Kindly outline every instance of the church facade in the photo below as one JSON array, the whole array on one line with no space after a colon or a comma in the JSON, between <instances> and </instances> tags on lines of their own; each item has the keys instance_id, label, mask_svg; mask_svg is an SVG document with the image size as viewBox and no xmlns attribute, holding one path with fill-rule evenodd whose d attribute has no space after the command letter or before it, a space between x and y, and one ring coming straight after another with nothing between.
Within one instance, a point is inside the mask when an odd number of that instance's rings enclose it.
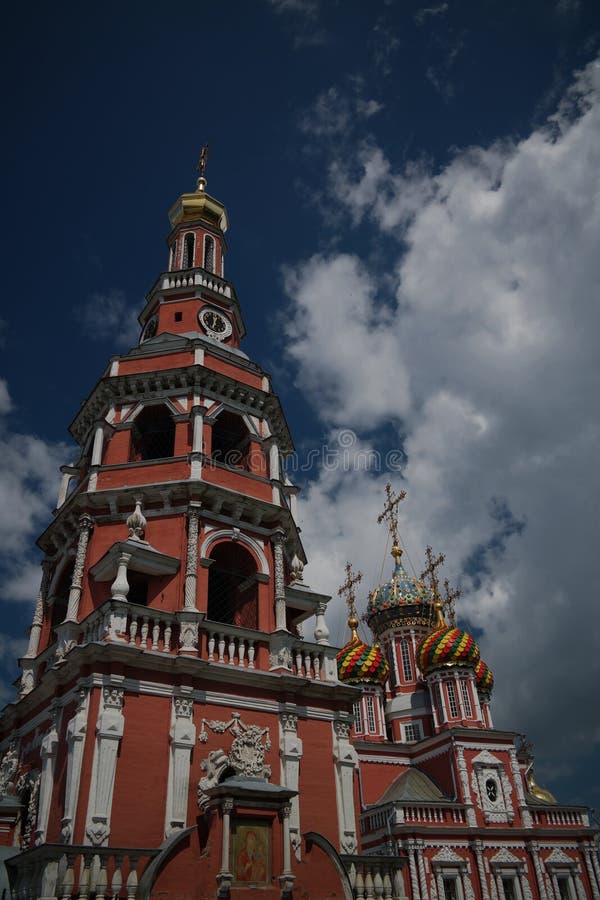
<instances>
[{"instance_id":1,"label":"church facade","mask_svg":"<svg viewBox=\"0 0 600 900\"><path fill-rule=\"evenodd\" d=\"M138 347L112 359L69 427L80 457L64 469L56 511L38 543L43 555L41 584L15 702L6 707L0 723L0 844L14 898L155 898L273 897L321 900L344 897L425 900L580 900L600 897L597 838L586 809L560 805L534 781L531 748L514 734L494 730L489 706L494 679L471 636L445 620L433 564L429 585L405 571L395 529L397 500L389 490L386 511L394 546L391 579L371 592L365 617L378 643L371 647L358 637L351 569L344 588L350 608L350 639L341 651L331 646L325 615L329 598L304 583L305 555L296 516L296 487L286 475L285 460L294 450L291 435L269 375L239 348L246 329L235 288L225 277L227 211L208 193L202 165L197 189L180 197L169 212L168 264L147 294Z\"/></svg>"}]
</instances>

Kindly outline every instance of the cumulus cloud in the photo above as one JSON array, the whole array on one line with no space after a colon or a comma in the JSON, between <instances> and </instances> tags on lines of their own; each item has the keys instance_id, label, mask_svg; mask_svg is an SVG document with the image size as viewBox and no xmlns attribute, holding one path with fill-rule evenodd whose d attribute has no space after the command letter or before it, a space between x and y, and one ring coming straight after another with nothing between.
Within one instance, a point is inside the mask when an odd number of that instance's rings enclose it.
<instances>
[{"instance_id":1,"label":"cumulus cloud","mask_svg":"<svg viewBox=\"0 0 600 900\"><path fill-rule=\"evenodd\" d=\"M349 139L355 127L383 110L383 104L371 97L365 95L366 87L364 79L360 76L348 76L344 87L333 85L319 94L310 106L302 113L299 123L300 128L304 133L321 140L338 140L342 138Z\"/></svg>"},{"instance_id":2,"label":"cumulus cloud","mask_svg":"<svg viewBox=\"0 0 600 900\"><path fill-rule=\"evenodd\" d=\"M109 340L113 346L127 349L138 342L140 329L137 319L137 311L135 307L129 304L123 291L114 289L106 293L95 293L75 309L74 314L80 325L85 336L93 340Z\"/></svg>"},{"instance_id":3,"label":"cumulus cloud","mask_svg":"<svg viewBox=\"0 0 600 900\"><path fill-rule=\"evenodd\" d=\"M600 230L600 66L594 62L581 73L549 122L522 140L464 149L438 173L414 164L397 173L373 140L364 143L359 184L341 157L331 159L329 188L332 200L372 234L397 239L397 252L384 277L361 256L341 253L314 257L286 270L284 283L290 299L288 347L300 387L307 392L324 422L353 429L361 440L377 440L383 423L392 423L406 459L401 476L409 495L403 506L403 536L418 571L426 543L446 552L448 576L463 585L462 616L480 630L483 654L497 675L496 720L501 727L528 729L539 745L541 771L559 778L558 760L587 753L599 725L592 715L600 672L600 616L595 586L600 419L597 405L600 377L597 336L600 331L598 234ZM311 562L306 576L313 586L336 589L347 556L376 583L381 575L383 538L375 523L387 474L371 470L321 473L307 487L301 505L303 534ZM393 303L389 303L390 271L394 287Z\"/></svg>"},{"instance_id":4,"label":"cumulus cloud","mask_svg":"<svg viewBox=\"0 0 600 900\"><path fill-rule=\"evenodd\" d=\"M34 435L18 433L11 430L5 419L0 417L0 597L5 600L34 600L40 568L32 557L33 543L39 531L46 525L56 500L60 476L59 469L73 452L65 444L47 442ZM5 395L4 413L10 408L10 399L5 381L0 383L0 402Z\"/></svg>"}]
</instances>

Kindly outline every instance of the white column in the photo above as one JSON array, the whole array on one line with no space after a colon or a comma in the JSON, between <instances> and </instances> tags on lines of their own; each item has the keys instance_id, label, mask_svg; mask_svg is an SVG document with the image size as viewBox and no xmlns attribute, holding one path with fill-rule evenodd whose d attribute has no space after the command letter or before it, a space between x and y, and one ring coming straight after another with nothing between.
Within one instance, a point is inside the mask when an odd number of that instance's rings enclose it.
<instances>
[{"instance_id":1,"label":"white column","mask_svg":"<svg viewBox=\"0 0 600 900\"><path fill-rule=\"evenodd\" d=\"M595 851L591 847L587 846L584 849L584 855L586 867L594 900L598 900L600 897L600 884L593 866L592 857Z\"/></svg>"},{"instance_id":2,"label":"white column","mask_svg":"<svg viewBox=\"0 0 600 900\"><path fill-rule=\"evenodd\" d=\"M513 747L509 752L510 765L514 783L516 789L518 804L523 824L525 828L532 828L533 824L531 814L527 806L523 788L522 777L515 749Z\"/></svg>"},{"instance_id":3,"label":"white column","mask_svg":"<svg viewBox=\"0 0 600 900\"><path fill-rule=\"evenodd\" d=\"M421 893L423 898L427 898L427 883L424 862L423 855L424 841L415 841L415 852L419 877Z\"/></svg>"},{"instance_id":4,"label":"white column","mask_svg":"<svg viewBox=\"0 0 600 900\"><path fill-rule=\"evenodd\" d=\"M104 439L104 422L98 422L96 425L93 444L91 462L91 466L88 484L88 491L96 491L98 475L98 469L101 464Z\"/></svg>"},{"instance_id":5,"label":"white column","mask_svg":"<svg viewBox=\"0 0 600 900\"><path fill-rule=\"evenodd\" d=\"M88 704L88 691L82 688L79 693L79 698L76 712L67 725L67 769L64 808L64 814L61 824L61 835L63 843L72 843L75 818L79 796L79 789L85 739L87 728Z\"/></svg>"},{"instance_id":6,"label":"white column","mask_svg":"<svg viewBox=\"0 0 600 900\"><path fill-rule=\"evenodd\" d=\"M406 841L405 846L407 850L409 861L409 869L412 894L412 900L421 900L421 896L419 888L415 858L414 841Z\"/></svg>"},{"instance_id":7,"label":"white column","mask_svg":"<svg viewBox=\"0 0 600 900\"><path fill-rule=\"evenodd\" d=\"M187 819L187 813L191 755L196 740L196 729L193 723L193 698L177 696L173 699L172 724L170 732L170 756L167 789L166 819L165 826L165 837L185 827Z\"/></svg>"},{"instance_id":8,"label":"white column","mask_svg":"<svg viewBox=\"0 0 600 900\"><path fill-rule=\"evenodd\" d=\"M82 582L89 538L89 536L94 524L92 519L89 515L85 514L79 518L79 538L76 553L74 569L69 596L67 613L65 621L74 622L78 621L79 604L82 591Z\"/></svg>"},{"instance_id":9,"label":"white column","mask_svg":"<svg viewBox=\"0 0 600 900\"><path fill-rule=\"evenodd\" d=\"M96 740L86 826L86 837L95 846L107 846L110 834L110 822L118 748L123 735L125 721L121 710L124 702L124 689L106 686L103 690L103 702L96 729Z\"/></svg>"},{"instance_id":10,"label":"white column","mask_svg":"<svg viewBox=\"0 0 600 900\"><path fill-rule=\"evenodd\" d=\"M273 546L274 564L275 608L275 630L286 630L285 582L284 571L284 567L283 544L285 535L281 529L277 529L270 538Z\"/></svg>"},{"instance_id":11,"label":"white column","mask_svg":"<svg viewBox=\"0 0 600 900\"><path fill-rule=\"evenodd\" d=\"M67 497L70 482L76 473L77 470L72 466L62 466L60 470L62 474L56 506L59 510L65 501Z\"/></svg>"},{"instance_id":12,"label":"white column","mask_svg":"<svg viewBox=\"0 0 600 900\"><path fill-rule=\"evenodd\" d=\"M456 746L456 755L457 763L463 796L463 801L466 807L467 824L471 826L476 826L476 818L473 807L470 790L466 762L464 756L464 749L460 746Z\"/></svg>"},{"instance_id":13,"label":"white column","mask_svg":"<svg viewBox=\"0 0 600 900\"><path fill-rule=\"evenodd\" d=\"M35 686L35 663L31 661L38 656L39 644L43 622L43 611L46 598L50 572L50 563L47 559L42 562L42 575L33 618L29 633L28 647L21 664L22 674L20 682L20 697L25 696L32 691Z\"/></svg>"},{"instance_id":14,"label":"white column","mask_svg":"<svg viewBox=\"0 0 600 900\"><path fill-rule=\"evenodd\" d=\"M272 480L280 481L279 447L274 440L271 439L269 449L269 475Z\"/></svg>"},{"instance_id":15,"label":"white column","mask_svg":"<svg viewBox=\"0 0 600 900\"><path fill-rule=\"evenodd\" d=\"M475 854L481 892L483 900L489 900L490 897L489 892L487 879L485 871L483 856L483 843L480 841L475 841L473 845Z\"/></svg>"},{"instance_id":16,"label":"white column","mask_svg":"<svg viewBox=\"0 0 600 900\"><path fill-rule=\"evenodd\" d=\"M533 860L539 893L541 900L549 900L542 867L539 855L539 848L537 844L528 843L527 848Z\"/></svg>"},{"instance_id":17,"label":"white column","mask_svg":"<svg viewBox=\"0 0 600 900\"><path fill-rule=\"evenodd\" d=\"M340 852L354 854L357 848L357 841L354 802L354 771L358 765L358 756L349 740L350 726L348 722L334 721L333 726L334 733L333 750L335 765L336 798L339 830Z\"/></svg>"},{"instance_id":18,"label":"white column","mask_svg":"<svg viewBox=\"0 0 600 900\"><path fill-rule=\"evenodd\" d=\"M283 712L280 716L280 776L281 784L290 790L298 791L299 783L299 767L303 752L302 742L297 735L297 724L298 718L296 714L289 712ZM290 814L288 822L289 837L297 859L301 859L301 840L299 798L297 794L290 801Z\"/></svg>"},{"instance_id":19,"label":"white column","mask_svg":"<svg viewBox=\"0 0 600 900\"><path fill-rule=\"evenodd\" d=\"M221 867L217 877L218 888L217 897L229 898L230 894L229 890L233 877L230 868L229 858L230 856L230 819L234 806L232 798L224 798L221 807L222 833Z\"/></svg>"},{"instance_id":20,"label":"white column","mask_svg":"<svg viewBox=\"0 0 600 900\"><path fill-rule=\"evenodd\" d=\"M35 845L39 845L45 842L54 784L54 774L58 742L57 719L58 712L57 708L51 708L51 722L50 727L42 741L40 750L41 760L41 771L38 806L37 827L35 831Z\"/></svg>"},{"instance_id":21,"label":"white column","mask_svg":"<svg viewBox=\"0 0 600 900\"><path fill-rule=\"evenodd\" d=\"M188 521L188 532L184 597L184 609L197 609L197 599L196 597L197 589L198 545L199 523L199 518L201 503L197 501L190 502L187 515Z\"/></svg>"},{"instance_id":22,"label":"white column","mask_svg":"<svg viewBox=\"0 0 600 900\"><path fill-rule=\"evenodd\" d=\"M315 625L314 636L316 644L329 645L329 640L328 640L330 633L325 620L325 614L327 607L325 603L318 603L315 612Z\"/></svg>"},{"instance_id":23,"label":"white column","mask_svg":"<svg viewBox=\"0 0 600 900\"><path fill-rule=\"evenodd\" d=\"M205 409L199 405L195 405L192 410L193 422L193 429L190 478L195 479L200 479L202 472L203 431Z\"/></svg>"},{"instance_id":24,"label":"white column","mask_svg":"<svg viewBox=\"0 0 600 900\"><path fill-rule=\"evenodd\" d=\"M290 896L292 891L295 878L292 872L291 865L290 842L290 825L291 805L287 804L281 808L281 812L283 839L283 871L279 879L282 896Z\"/></svg>"},{"instance_id":25,"label":"white column","mask_svg":"<svg viewBox=\"0 0 600 900\"><path fill-rule=\"evenodd\" d=\"M132 555L124 552L119 555L117 571L116 577L111 586L111 595L112 599L126 602L129 589L129 583L127 579L127 569Z\"/></svg>"}]
</instances>

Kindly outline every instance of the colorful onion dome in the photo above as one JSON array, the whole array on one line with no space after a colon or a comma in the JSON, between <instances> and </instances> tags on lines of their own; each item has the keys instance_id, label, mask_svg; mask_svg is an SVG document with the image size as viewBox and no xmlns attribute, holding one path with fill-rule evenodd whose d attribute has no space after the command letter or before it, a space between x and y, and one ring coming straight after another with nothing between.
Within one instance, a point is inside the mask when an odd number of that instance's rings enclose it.
<instances>
[{"instance_id":1,"label":"colorful onion dome","mask_svg":"<svg viewBox=\"0 0 600 900\"><path fill-rule=\"evenodd\" d=\"M404 623L408 617L415 623L430 624L432 617L433 607L431 592L422 582L408 574L401 562L402 550L395 544L392 549L395 565L391 580L379 586L370 594L365 618L373 631L377 634L389 627Z\"/></svg>"},{"instance_id":2,"label":"colorful onion dome","mask_svg":"<svg viewBox=\"0 0 600 900\"><path fill-rule=\"evenodd\" d=\"M470 666L475 668L480 659L480 653L478 645L470 634L445 622L441 610L441 602L436 604L438 619L436 628L422 639L417 648L417 660L419 667L424 675L438 666Z\"/></svg>"},{"instance_id":3,"label":"colorful onion dome","mask_svg":"<svg viewBox=\"0 0 600 900\"><path fill-rule=\"evenodd\" d=\"M389 674L389 666L379 646L369 646L360 639L356 630L359 621L352 617L347 621L352 631L351 639L338 653L336 657L339 677L341 681L352 684L384 684Z\"/></svg>"},{"instance_id":4,"label":"colorful onion dome","mask_svg":"<svg viewBox=\"0 0 600 900\"><path fill-rule=\"evenodd\" d=\"M481 658L477 663L474 670L476 687L479 692L490 694L494 685L494 677L492 672L486 663Z\"/></svg>"}]
</instances>

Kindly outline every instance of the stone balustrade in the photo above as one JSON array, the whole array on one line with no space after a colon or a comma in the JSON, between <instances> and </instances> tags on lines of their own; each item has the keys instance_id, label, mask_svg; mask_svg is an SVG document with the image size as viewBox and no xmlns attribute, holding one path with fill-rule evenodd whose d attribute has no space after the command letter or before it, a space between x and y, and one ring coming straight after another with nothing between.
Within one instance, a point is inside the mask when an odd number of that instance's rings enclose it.
<instances>
[{"instance_id":1,"label":"stone balustrade","mask_svg":"<svg viewBox=\"0 0 600 900\"><path fill-rule=\"evenodd\" d=\"M558 808L545 808L543 809L531 809L532 820L534 825L561 827L589 827L589 816L585 810Z\"/></svg>"},{"instance_id":2,"label":"stone balustrade","mask_svg":"<svg viewBox=\"0 0 600 900\"><path fill-rule=\"evenodd\" d=\"M134 900L137 896L139 881L144 870L151 860L161 850L107 847L95 848L88 846L53 844L46 844L24 852L6 861L11 877L11 895L14 900L69 900L73 897L83 898L106 898Z\"/></svg>"},{"instance_id":3,"label":"stone balustrade","mask_svg":"<svg viewBox=\"0 0 600 900\"><path fill-rule=\"evenodd\" d=\"M386 856L342 855L341 859L349 877L354 897L359 900L406 900L402 870L405 861L402 857Z\"/></svg>"},{"instance_id":4,"label":"stone balustrade","mask_svg":"<svg viewBox=\"0 0 600 900\"><path fill-rule=\"evenodd\" d=\"M201 286L220 294L231 297L231 287L229 283L215 274L203 269L196 268L191 270L174 271L166 273L162 276L162 289L165 290L173 288L184 287Z\"/></svg>"},{"instance_id":5,"label":"stone balustrade","mask_svg":"<svg viewBox=\"0 0 600 900\"><path fill-rule=\"evenodd\" d=\"M364 835L384 829L389 829L390 825L439 824L450 826L457 826L467 825L465 808L460 804L422 803L393 803L372 813L367 812L362 815L360 824L361 832Z\"/></svg>"},{"instance_id":6,"label":"stone balustrade","mask_svg":"<svg viewBox=\"0 0 600 900\"><path fill-rule=\"evenodd\" d=\"M41 673L51 666L62 663L66 655L74 646L95 643L114 642L153 652L173 654L185 653L189 657L197 657L213 663L225 664L239 668L269 670L272 666L273 636L260 631L208 620L201 614L185 609L169 612L112 598L105 602L78 624L74 623L68 641L55 642L34 659L27 660L27 682L23 681L21 695L28 693L39 681ZM284 645L285 668L292 674L302 678L318 681L337 681L336 648L328 645L305 641L284 631L283 637L279 632L278 653Z\"/></svg>"}]
</instances>

